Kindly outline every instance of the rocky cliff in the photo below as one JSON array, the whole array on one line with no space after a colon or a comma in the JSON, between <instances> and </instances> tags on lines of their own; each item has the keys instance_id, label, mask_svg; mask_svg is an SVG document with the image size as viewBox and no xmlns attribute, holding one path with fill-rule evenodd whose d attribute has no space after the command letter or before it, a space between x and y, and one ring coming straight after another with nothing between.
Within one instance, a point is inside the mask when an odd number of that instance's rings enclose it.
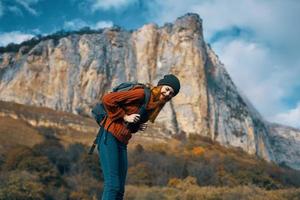
<instances>
[{"instance_id":1,"label":"rocky cliff","mask_svg":"<svg viewBox=\"0 0 300 200\"><path fill-rule=\"evenodd\" d=\"M271 147L276 157L276 162L281 165L286 166L288 166L292 168L300 170L300 130L290 127L282 125L276 124L271 124L270 127L270 137Z\"/></svg>"},{"instance_id":2,"label":"rocky cliff","mask_svg":"<svg viewBox=\"0 0 300 200\"><path fill-rule=\"evenodd\" d=\"M175 134L200 134L211 138L223 144L239 147L251 154L255 154L267 160L279 162L278 151L285 151L272 148L271 134L272 130L251 105L248 100L240 95L221 62L210 47L204 40L202 26L202 21L197 14L188 14L177 19L173 24L169 23L161 27L154 24L148 24L135 31L127 31L120 28L110 28L91 34L72 34L57 41L51 39L42 41L33 47L28 53L24 53L27 47L21 47L17 53L6 52L0 55L0 100L17 102L17 103L48 107L59 110L80 114L86 114L90 112L90 107L115 85L125 81L136 81L155 84L164 74L173 73L180 78L182 87L180 93L168 103L160 114L156 124L159 130L164 130L162 134L168 137ZM291 166L300 168L294 159L287 163Z\"/></svg>"}]
</instances>

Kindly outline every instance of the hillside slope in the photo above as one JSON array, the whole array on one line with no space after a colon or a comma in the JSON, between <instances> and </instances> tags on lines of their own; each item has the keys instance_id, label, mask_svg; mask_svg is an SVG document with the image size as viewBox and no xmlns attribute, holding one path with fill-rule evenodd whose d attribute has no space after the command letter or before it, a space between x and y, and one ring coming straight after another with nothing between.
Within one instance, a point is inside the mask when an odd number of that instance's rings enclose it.
<instances>
[{"instance_id":1,"label":"hillside slope","mask_svg":"<svg viewBox=\"0 0 300 200\"><path fill-rule=\"evenodd\" d=\"M172 199L176 198L185 199L193 198L208 199L214 198L231 199L275 199L297 199L299 192L295 187L300 187L300 172L286 167L280 167L273 163L269 163L253 155L246 154L241 148L227 148L208 138L193 133L189 138L174 136L168 138L156 137L152 132L156 132L151 126L145 133L139 132L134 135L128 146L128 157L129 161L126 194L126 199ZM28 106L9 102L0 102L0 199L15 199L17 194L20 199L32 198L39 199L87 199L100 198L103 185L103 180L96 150L92 156L87 154L89 148L98 128L95 122L89 118L41 107Z\"/></svg>"}]
</instances>

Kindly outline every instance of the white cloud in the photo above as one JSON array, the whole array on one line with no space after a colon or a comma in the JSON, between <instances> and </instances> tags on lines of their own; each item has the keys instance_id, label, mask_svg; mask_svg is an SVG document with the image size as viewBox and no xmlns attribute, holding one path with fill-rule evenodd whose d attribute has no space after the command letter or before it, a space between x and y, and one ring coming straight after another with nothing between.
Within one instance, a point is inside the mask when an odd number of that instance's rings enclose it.
<instances>
[{"instance_id":1,"label":"white cloud","mask_svg":"<svg viewBox=\"0 0 300 200\"><path fill-rule=\"evenodd\" d=\"M137 2L137 0L95 0L97 1L92 1L92 11L101 10L118 9L126 7L131 4Z\"/></svg>"},{"instance_id":2,"label":"white cloud","mask_svg":"<svg viewBox=\"0 0 300 200\"><path fill-rule=\"evenodd\" d=\"M112 27L113 25L114 24L110 21L99 21L95 23L89 23L81 19L73 19L75 20L67 21L64 24L64 29L71 30L79 30L80 28L87 27L87 26L93 29L99 29L107 27Z\"/></svg>"},{"instance_id":3,"label":"white cloud","mask_svg":"<svg viewBox=\"0 0 300 200\"><path fill-rule=\"evenodd\" d=\"M114 24L110 21L101 21L97 22L94 26L91 26L95 28L95 29L99 29L107 27L112 27L113 25Z\"/></svg>"},{"instance_id":4,"label":"white cloud","mask_svg":"<svg viewBox=\"0 0 300 200\"><path fill-rule=\"evenodd\" d=\"M299 79L300 69L300 59L295 57L291 60L282 55L285 52L274 50L268 46L261 43L246 41L240 38L241 39L229 40L231 41L223 40L213 44L213 48L219 56L220 60L224 63L231 77L238 88L240 88L258 110L267 120L271 121L275 120L274 116L286 116L287 110L290 106L282 99L287 99L296 95L295 88L300 85ZM289 118L283 121L286 125L295 126L295 120L288 121ZM297 127L300 127L300 121L299 119Z\"/></svg>"},{"instance_id":5,"label":"white cloud","mask_svg":"<svg viewBox=\"0 0 300 200\"><path fill-rule=\"evenodd\" d=\"M276 0L272 1L262 0L243 0L245 1L233 0L224 1L216 0L212 1L208 0L201 1L193 0L176 1L168 0L163 1L155 0L149 3L151 12L149 15L155 22L161 25L166 22L171 22L178 17L188 12L198 13L203 20L204 36L207 43L220 31L229 30L233 27L250 30L252 34L247 36L242 35L233 37L221 38L211 45L225 66L236 85L249 99L263 116L269 120L274 120L274 116L289 113L290 104L283 100L293 96L294 89L300 85L299 77L300 71L300 57L299 53L300 43L299 37L300 33L300 26L295 25L300 16L300 1L293 0L289 1L284 1ZM291 120L289 123L287 119L285 122L289 125L296 124ZM300 120L298 120L298 126L300 126Z\"/></svg>"},{"instance_id":6,"label":"white cloud","mask_svg":"<svg viewBox=\"0 0 300 200\"><path fill-rule=\"evenodd\" d=\"M285 124L299 128L300 128L300 123L299 125L300 117L300 102L299 102L296 107L284 113L281 113L277 115L273 118L273 122L274 121L278 123Z\"/></svg>"},{"instance_id":7,"label":"white cloud","mask_svg":"<svg viewBox=\"0 0 300 200\"><path fill-rule=\"evenodd\" d=\"M241 89L254 105L267 119L271 119L277 113L282 112L286 109L286 105L281 101L283 97L286 97L292 93L293 86L295 85L298 80L296 76L299 70L297 67L290 67L290 70L286 70L286 66L271 59L274 53L269 48L258 43L249 42L239 39L228 41L220 41L214 44L214 48L221 60L226 66L226 68L234 82L236 83L237 87Z\"/></svg>"},{"instance_id":8,"label":"white cloud","mask_svg":"<svg viewBox=\"0 0 300 200\"><path fill-rule=\"evenodd\" d=\"M37 16L41 13L34 8L35 4L42 0L12 0L12 1L10 4L10 5L5 4L5 1L3 4L0 0L0 18L5 12L9 11L20 16L24 15L22 10L25 10L31 14ZM12 5L13 3L13 7Z\"/></svg>"},{"instance_id":9,"label":"white cloud","mask_svg":"<svg viewBox=\"0 0 300 200\"><path fill-rule=\"evenodd\" d=\"M17 44L23 42L23 41L31 39L35 35L23 33L18 31L12 31L14 32L0 33L0 46L5 46L10 43L14 43Z\"/></svg>"},{"instance_id":10,"label":"white cloud","mask_svg":"<svg viewBox=\"0 0 300 200\"><path fill-rule=\"evenodd\" d=\"M26 10L33 15L37 16L39 14L36 9L35 9L31 6L39 2L39 0L17 0L15 1L19 4Z\"/></svg>"},{"instance_id":11,"label":"white cloud","mask_svg":"<svg viewBox=\"0 0 300 200\"><path fill-rule=\"evenodd\" d=\"M77 30L83 27L88 26L88 24L84 21L80 19L75 19L73 20L64 22L64 28L67 29L73 30Z\"/></svg>"},{"instance_id":12,"label":"white cloud","mask_svg":"<svg viewBox=\"0 0 300 200\"><path fill-rule=\"evenodd\" d=\"M291 29L298 32L300 28L296 27L295 20L299 16L300 2L295 0L288 1L273 0L275 1L257 0L230 0L226 1L214 0L215 1L208 0L204 0L200 2L196 0L183 0L174 2L173 0L167 0L163 1L155 0L150 3L152 10L151 15L154 20L160 24L172 21L178 17L188 12L193 12L198 13L203 20L204 26L204 32L206 37L210 38L216 31L228 28L234 25L242 27L247 26L254 29L259 34L258 36L267 39L277 39L279 38L284 39L282 33L296 35L290 31ZM290 29L282 29L282 27L288 28Z\"/></svg>"}]
</instances>

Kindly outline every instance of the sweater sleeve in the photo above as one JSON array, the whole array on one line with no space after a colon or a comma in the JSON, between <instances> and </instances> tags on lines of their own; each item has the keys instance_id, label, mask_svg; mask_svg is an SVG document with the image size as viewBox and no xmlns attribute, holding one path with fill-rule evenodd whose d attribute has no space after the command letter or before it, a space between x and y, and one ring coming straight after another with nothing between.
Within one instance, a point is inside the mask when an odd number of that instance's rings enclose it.
<instances>
[{"instance_id":1,"label":"sweater sleeve","mask_svg":"<svg viewBox=\"0 0 300 200\"><path fill-rule=\"evenodd\" d=\"M107 112L109 117L114 121L118 119L123 118L126 113L125 112L124 108L126 105L131 103L137 100L144 99L144 89L139 88L127 91L114 92L103 95L102 102Z\"/></svg>"}]
</instances>

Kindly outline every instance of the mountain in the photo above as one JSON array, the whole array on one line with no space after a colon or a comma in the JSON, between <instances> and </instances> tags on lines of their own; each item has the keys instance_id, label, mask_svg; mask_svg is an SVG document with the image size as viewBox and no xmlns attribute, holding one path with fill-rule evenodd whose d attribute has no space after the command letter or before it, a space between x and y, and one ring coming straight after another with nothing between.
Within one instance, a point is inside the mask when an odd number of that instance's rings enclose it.
<instances>
[{"instance_id":1,"label":"mountain","mask_svg":"<svg viewBox=\"0 0 300 200\"><path fill-rule=\"evenodd\" d=\"M300 130L290 127L278 124L271 124L270 127L270 133L269 138L270 136L271 146L273 151L276 156L276 158L279 163L280 164L284 166L288 166L292 168L297 169L299 170L300 162L300 150L299 152L300 146Z\"/></svg>"},{"instance_id":2,"label":"mountain","mask_svg":"<svg viewBox=\"0 0 300 200\"><path fill-rule=\"evenodd\" d=\"M166 138L176 135L183 135L188 136L196 134L210 138L225 146L241 147L245 151L270 161L300 169L299 161L300 155L299 140L300 130L292 131L296 136L292 139L288 136L289 128L281 128L265 121L246 98L241 95L218 57L204 40L201 18L196 14L186 14L176 20L173 24L168 23L161 27L154 24L147 24L137 30L129 31L116 27L85 33L78 33L68 34L59 38L51 38L43 40L32 46L28 45L21 46L16 52L1 52L0 57L0 100L4 101L36 106L48 107L56 110L70 112L84 116L89 115L91 106L113 87L118 84L125 81L136 81L155 84L164 74L172 73L179 77L182 86L181 91L171 102L166 105L151 129L153 134Z\"/></svg>"}]
</instances>

